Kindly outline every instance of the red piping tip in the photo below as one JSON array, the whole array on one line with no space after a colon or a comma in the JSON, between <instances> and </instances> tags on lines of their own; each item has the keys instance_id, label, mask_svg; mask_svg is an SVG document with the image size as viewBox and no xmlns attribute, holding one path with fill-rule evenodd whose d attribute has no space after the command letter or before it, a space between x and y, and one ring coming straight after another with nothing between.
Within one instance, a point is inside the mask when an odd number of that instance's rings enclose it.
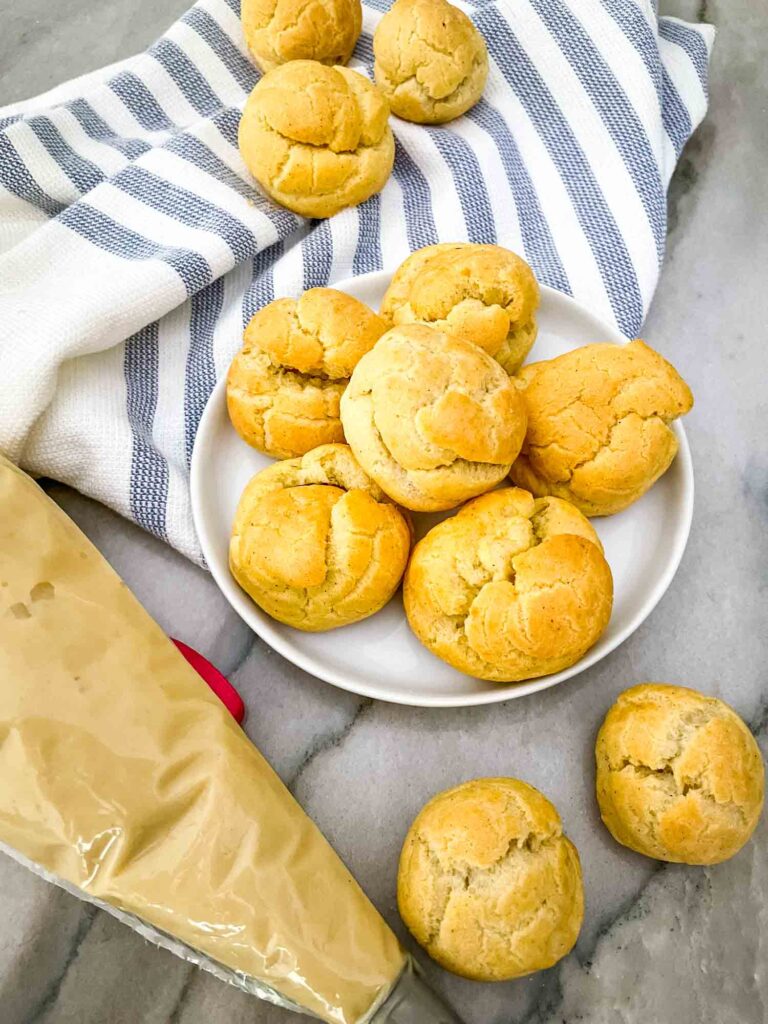
<instances>
[{"instance_id":1,"label":"red piping tip","mask_svg":"<svg viewBox=\"0 0 768 1024\"><path fill-rule=\"evenodd\" d=\"M222 702L238 723L242 726L245 716L245 707L240 695L224 675L199 653L184 643L174 638L170 638L177 648L191 666L203 679Z\"/></svg>"}]
</instances>

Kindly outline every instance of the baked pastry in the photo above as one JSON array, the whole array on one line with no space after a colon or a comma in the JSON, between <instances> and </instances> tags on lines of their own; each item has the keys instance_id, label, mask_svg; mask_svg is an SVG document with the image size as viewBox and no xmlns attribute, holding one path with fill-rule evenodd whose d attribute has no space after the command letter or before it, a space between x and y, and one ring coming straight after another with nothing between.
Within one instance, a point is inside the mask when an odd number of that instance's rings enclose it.
<instances>
[{"instance_id":1,"label":"baked pastry","mask_svg":"<svg viewBox=\"0 0 768 1024\"><path fill-rule=\"evenodd\" d=\"M380 21L373 38L375 79L389 99L394 114L412 122L431 124L447 122L462 115L480 99L488 76L488 53L483 37L466 14L445 0L397 0Z\"/></svg>"},{"instance_id":2,"label":"baked pastry","mask_svg":"<svg viewBox=\"0 0 768 1024\"><path fill-rule=\"evenodd\" d=\"M236 512L229 552L230 569L237 582L266 613L281 622L306 631L321 631L352 623L375 613L389 601L401 581L410 549L410 526L403 514L365 474L346 445L336 444L320 446L300 458L277 462L254 476L243 492Z\"/></svg>"},{"instance_id":3,"label":"baked pastry","mask_svg":"<svg viewBox=\"0 0 768 1024\"><path fill-rule=\"evenodd\" d=\"M245 164L271 199L304 217L327 218L344 208L361 203L383 187L390 175L394 160L394 141L388 121L389 105L381 91L361 74L341 66L328 67L315 61L297 60L270 70L254 88L245 105L239 128L239 149Z\"/></svg>"},{"instance_id":4,"label":"baked pastry","mask_svg":"<svg viewBox=\"0 0 768 1024\"><path fill-rule=\"evenodd\" d=\"M408 832L401 855L398 876L398 904L402 919L417 941L439 965L461 976L480 981L502 981L551 967L574 947L583 919L583 887L578 852L563 834L561 821L555 807L534 787L512 778L488 778L467 782L434 797L419 813Z\"/></svg>"},{"instance_id":5,"label":"baked pastry","mask_svg":"<svg viewBox=\"0 0 768 1024\"><path fill-rule=\"evenodd\" d=\"M422 643L437 656L469 676L501 682L519 681L557 672L577 662L602 634L610 619L613 593L612 576L597 535L588 520L571 505L556 498L537 499L519 488L507 488L479 497L430 530L414 549L404 582L404 605L409 624Z\"/></svg>"},{"instance_id":6,"label":"baked pastry","mask_svg":"<svg viewBox=\"0 0 768 1024\"><path fill-rule=\"evenodd\" d=\"M642 496L670 466L678 450L677 439L669 424L692 409L692 392L671 364L639 339L625 345L593 344L578 348L559 357L525 367L518 379L529 414L528 432L520 455L510 474L514 482L538 495L555 495L571 501L586 515L607 515L621 511Z\"/></svg>"},{"instance_id":7,"label":"baked pastry","mask_svg":"<svg viewBox=\"0 0 768 1024\"><path fill-rule=\"evenodd\" d=\"M360 0L242 0L241 17L247 45L255 61L264 72L277 66L297 59L312 59L330 65L344 65L349 59L362 29L362 8Z\"/></svg>"},{"instance_id":8,"label":"baked pastry","mask_svg":"<svg viewBox=\"0 0 768 1024\"><path fill-rule=\"evenodd\" d=\"M425 326L413 324L389 330L359 362L341 401L341 417L346 437L361 465L388 495L406 508L422 511L446 510L498 484L520 449L526 428L523 402L513 382L492 358L466 339L448 336Z\"/></svg>"},{"instance_id":9,"label":"baked pastry","mask_svg":"<svg viewBox=\"0 0 768 1024\"><path fill-rule=\"evenodd\" d=\"M339 414L339 401L354 368L362 355L370 350L387 328L382 320L365 305L347 294L328 288L306 290L299 299L281 298L257 311L245 330L243 347L233 360L227 377L227 404L232 423L242 438L256 449L277 458L289 458L302 455L319 445L344 441Z\"/></svg>"},{"instance_id":10,"label":"baked pastry","mask_svg":"<svg viewBox=\"0 0 768 1024\"><path fill-rule=\"evenodd\" d=\"M758 822L764 799L764 765L755 738L739 716L724 702L687 688L660 684L641 684L622 693L607 714L596 740L597 797L603 822L618 842L644 855L664 861L702 865L719 863L733 856L748 841Z\"/></svg>"},{"instance_id":11,"label":"baked pastry","mask_svg":"<svg viewBox=\"0 0 768 1024\"><path fill-rule=\"evenodd\" d=\"M383 300L380 316L388 323L397 325L415 322L428 324L454 336L466 337L489 353L511 374L519 369L533 344L537 333L535 314L539 304L539 288L532 270L522 258L501 246L466 243L444 243L417 250L397 270Z\"/></svg>"}]
</instances>

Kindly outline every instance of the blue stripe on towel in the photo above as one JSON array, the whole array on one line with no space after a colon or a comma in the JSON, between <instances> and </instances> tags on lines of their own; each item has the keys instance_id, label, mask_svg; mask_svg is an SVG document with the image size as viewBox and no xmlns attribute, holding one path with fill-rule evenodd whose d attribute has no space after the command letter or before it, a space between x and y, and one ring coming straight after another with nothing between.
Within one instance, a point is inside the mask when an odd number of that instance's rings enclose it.
<instances>
[{"instance_id":1,"label":"blue stripe on towel","mask_svg":"<svg viewBox=\"0 0 768 1024\"><path fill-rule=\"evenodd\" d=\"M182 133L173 136L163 144L163 147L194 164L218 180L232 188L241 196L252 198L254 189L252 184L243 180L203 142L195 136L188 133Z\"/></svg>"},{"instance_id":2,"label":"blue stripe on towel","mask_svg":"<svg viewBox=\"0 0 768 1024\"><path fill-rule=\"evenodd\" d=\"M495 222L483 176L477 157L465 139L449 129L429 129L430 135L452 174L464 217L466 237L470 242L483 243L494 243L498 240Z\"/></svg>"},{"instance_id":3,"label":"blue stripe on towel","mask_svg":"<svg viewBox=\"0 0 768 1024\"><path fill-rule=\"evenodd\" d=\"M188 226L213 233L221 237L229 247L236 263L240 263L255 251L257 244L255 236L245 224L220 207L189 190L181 187L139 166L129 165L112 178L112 184L156 210Z\"/></svg>"},{"instance_id":4,"label":"blue stripe on towel","mask_svg":"<svg viewBox=\"0 0 768 1024\"><path fill-rule=\"evenodd\" d=\"M107 144L130 159L134 159L149 151L152 147L145 141L134 138L124 138L120 136L100 117L89 103L83 97L67 102L66 107L76 118L85 132L94 140Z\"/></svg>"},{"instance_id":5,"label":"blue stripe on towel","mask_svg":"<svg viewBox=\"0 0 768 1024\"><path fill-rule=\"evenodd\" d=\"M175 246L161 245L125 227L107 215L83 202L79 202L67 208L59 217L60 222L100 248L126 260L144 260L155 259L163 261L176 272L181 279L189 296L211 282L212 276L209 263L198 253Z\"/></svg>"},{"instance_id":6,"label":"blue stripe on towel","mask_svg":"<svg viewBox=\"0 0 768 1024\"><path fill-rule=\"evenodd\" d=\"M367 273L383 269L383 260L381 246L381 197L377 194L357 208L358 220L358 237L352 264L352 271L354 275Z\"/></svg>"},{"instance_id":7,"label":"blue stripe on towel","mask_svg":"<svg viewBox=\"0 0 768 1024\"><path fill-rule=\"evenodd\" d=\"M241 112L239 109L232 107L227 107L218 112L211 120L216 126L226 141L234 148L238 148L238 134Z\"/></svg>"},{"instance_id":8,"label":"blue stripe on towel","mask_svg":"<svg viewBox=\"0 0 768 1024\"><path fill-rule=\"evenodd\" d=\"M679 157L685 144L690 136L692 129L690 116L672 80L667 71L663 68L663 84L664 104L670 115L670 123L667 130L674 147L676 156Z\"/></svg>"},{"instance_id":9,"label":"blue stripe on towel","mask_svg":"<svg viewBox=\"0 0 768 1024\"><path fill-rule=\"evenodd\" d=\"M220 108L221 104L212 87L180 46L167 38L162 38L147 51L168 73L193 108L204 118L213 114Z\"/></svg>"},{"instance_id":10,"label":"blue stripe on towel","mask_svg":"<svg viewBox=\"0 0 768 1024\"><path fill-rule=\"evenodd\" d=\"M214 357L214 337L216 325L223 306L224 288L223 278L219 278L192 297L190 304L190 344L186 363L184 405L185 439L185 454L188 467L190 462L194 441L201 416L216 382L216 371Z\"/></svg>"},{"instance_id":11,"label":"blue stripe on towel","mask_svg":"<svg viewBox=\"0 0 768 1024\"><path fill-rule=\"evenodd\" d=\"M256 312L275 298L274 287L273 266L285 251L284 243L280 241L256 254L253 259L251 281L243 297L243 327L245 328L250 320Z\"/></svg>"},{"instance_id":12,"label":"blue stripe on towel","mask_svg":"<svg viewBox=\"0 0 768 1024\"><path fill-rule=\"evenodd\" d=\"M62 171L82 196L104 180L104 174L93 162L81 156L64 137L49 117L33 116L26 121L27 126L32 130Z\"/></svg>"},{"instance_id":13,"label":"blue stripe on towel","mask_svg":"<svg viewBox=\"0 0 768 1024\"><path fill-rule=\"evenodd\" d=\"M0 133L0 183L13 195L24 200L50 216L56 216L65 208L65 204L56 199L44 190L34 178L6 133Z\"/></svg>"},{"instance_id":14,"label":"blue stripe on towel","mask_svg":"<svg viewBox=\"0 0 768 1024\"><path fill-rule=\"evenodd\" d=\"M703 90L705 98L708 97L708 61L709 57L706 45L698 33L668 18L661 18L659 22L659 32L662 37L682 48L689 58L697 74Z\"/></svg>"},{"instance_id":15,"label":"blue stripe on towel","mask_svg":"<svg viewBox=\"0 0 768 1024\"><path fill-rule=\"evenodd\" d=\"M125 342L124 369L127 414L133 435L129 490L131 513L137 523L161 539L167 540L166 513L169 473L167 461L154 445L153 428L158 399L159 373L158 324L153 322Z\"/></svg>"},{"instance_id":16,"label":"blue stripe on towel","mask_svg":"<svg viewBox=\"0 0 768 1024\"><path fill-rule=\"evenodd\" d=\"M313 222L311 229L300 245L303 264L303 286L305 290L310 288L327 286L331 272L334 254L332 233L328 219Z\"/></svg>"},{"instance_id":17,"label":"blue stripe on towel","mask_svg":"<svg viewBox=\"0 0 768 1024\"><path fill-rule=\"evenodd\" d=\"M211 48L245 91L250 93L260 76L255 67L240 51L214 18L201 8L194 7L183 16L182 21L190 26Z\"/></svg>"},{"instance_id":18,"label":"blue stripe on towel","mask_svg":"<svg viewBox=\"0 0 768 1024\"><path fill-rule=\"evenodd\" d=\"M143 128L150 131L169 131L175 126L163 109L155 96L137 74L127 71L122 71L108 81L109 87L122 102Z\"/></svg>"},{"instance_id":19,"label":"blue stripe on towel","mask_svg":"<svg viewBox=\"0 0 768 1024\"><path fill-rule=\"evenodd\" d=\"M364 33L359 37L355 48L354 57L364 64L370 74L373 69L374 58L373 47L373 39L371 35Z\"/></svg>"},{"instance_id":20,"label":"blue stripe on towel","mask_svg":"<svg viewBox=\"0 0 768 1024\"><path fill-rule=\"evenodd\" d=\"M404 210L409 247L414 250L438 241L437 232L432 211L432 199L430 186L425 176L402 144L396 138L395 143L395 157L393 175L402 189Z\"/></svg>"}]
</instances>

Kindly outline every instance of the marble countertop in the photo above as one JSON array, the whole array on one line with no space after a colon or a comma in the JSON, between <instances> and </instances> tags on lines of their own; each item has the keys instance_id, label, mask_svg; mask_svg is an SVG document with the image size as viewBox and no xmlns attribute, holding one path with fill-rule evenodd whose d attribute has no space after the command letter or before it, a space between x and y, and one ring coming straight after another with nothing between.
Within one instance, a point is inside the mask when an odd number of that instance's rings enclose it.
<instances>
[{"instance_id":1,"label":"marble countertop","mask_svg":"<svg viewBox=\"0 0 768 1024\"><path fill-rule=\"evenodd\" d=\"M692 536L678 575L658 608L634 636L599 665L561 687L498 706L440 711L391 706L338 691L290 666L255 637L227 606L209 576L117 516L57 484L49 492L82 527L168 632L193 643L231 677L250 707L247 731L320 826L405 942L395 905L395 870L401 841L411 817L433 792L474 776L501 774L526 778L553 799L582 855L587 899L586 922L575 952L552 970L510 984L482 985L454 978L421 958L433 980L471 1024L668 1024L761 1024L768 1019L768 820L735 860L711 869L661 866L618 847L599 823L593 796L592 746L597 725L613 698L628 685L645 680L680 682L726 698L748 720L768 753L768 688L765 675L768 496L767 391L768 143L768 75L763 57L768 6L745 0L668 0L663 11L720 25L713 62L711 114L686 150L670 191L670 244L662 280L646 328L646 337L674 361L692 385L698 404L686 423L695 461L697 496ZM4 1024L286 1024L299 1018L235 991L147 943L111 918L38 879L0 856L0 1021ZM127 0L45 2L0 0L0 103L13 101L140 49L186 7L185 0L157 0L137 11Z\"/></svg>"}]
</instances>

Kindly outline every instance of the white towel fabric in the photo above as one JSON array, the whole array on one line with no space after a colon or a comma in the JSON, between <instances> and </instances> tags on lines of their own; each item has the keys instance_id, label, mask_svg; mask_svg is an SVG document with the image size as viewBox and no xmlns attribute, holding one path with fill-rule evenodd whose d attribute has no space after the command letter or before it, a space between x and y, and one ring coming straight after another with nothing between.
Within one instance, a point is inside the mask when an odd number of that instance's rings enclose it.
<instances>
[{"instance_id":1,"label":"white towel fabric","mask_svg":"<svg viewBox=\"0 0 768 1024\"><path fill-rule=\"evenodd\" d=\"M240 344L244 325L256 309L273 298L376 269L393 268L413 249L440 240L496 241L525 255L542 282L571 294L631 336L638 332L657 282L666 234L666 189L680 151L706 111L708 62L714 29L658 16L651 0L484 0L462 4L485 36L492 56L485 98L468 115L449 125L429 129L392 119L398 146L394 173L382 194L325 222L305 221L273 205L257 192L237 152L236 135L240 109L259 76L248 58L239 22L239 0L201 0L145 53L0 112L0 448L33 474L51 476L101 500L199 561L188 496L188 465L197 425L209 393ZM371 74L372 33L388 2L367 0L363 33L351 65Z\"/></svg>"}]
</instances>

